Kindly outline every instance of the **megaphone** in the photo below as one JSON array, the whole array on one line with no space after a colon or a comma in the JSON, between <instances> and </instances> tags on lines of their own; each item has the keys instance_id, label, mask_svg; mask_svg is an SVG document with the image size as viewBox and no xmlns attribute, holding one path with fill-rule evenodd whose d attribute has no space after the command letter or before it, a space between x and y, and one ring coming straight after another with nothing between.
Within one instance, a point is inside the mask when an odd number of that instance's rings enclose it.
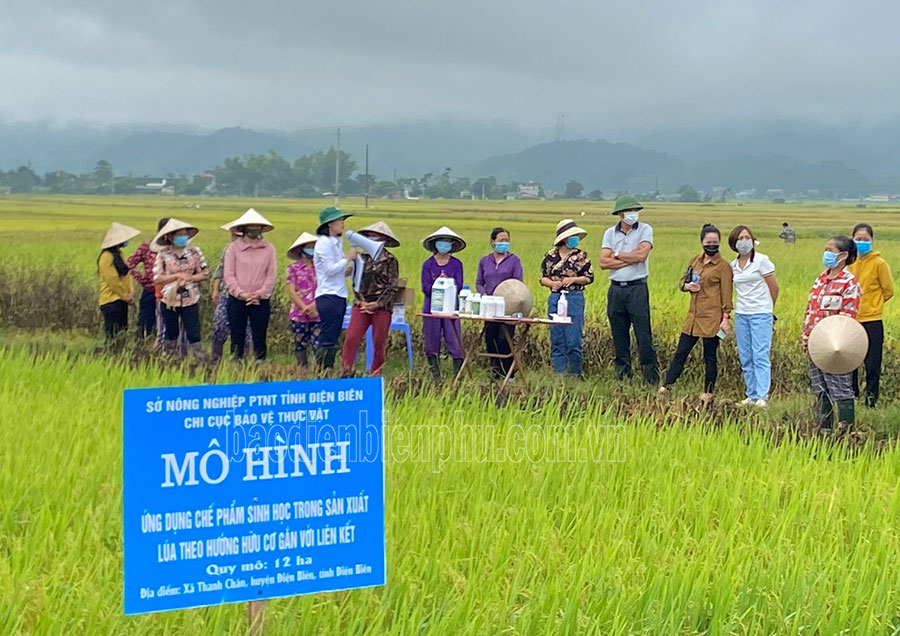
<instances>
[{"instance_id":1,"label":"megaphone","mask_svg":"<svg viewBox=\"0 0 900 636\"><path fill-rule=\"evenodd\" d=\"M367 253L373 258L377 258L384 246L383 242L370 239L357 232L347 230L345 233L351 246Z\"/></svg>"}]
</instances>

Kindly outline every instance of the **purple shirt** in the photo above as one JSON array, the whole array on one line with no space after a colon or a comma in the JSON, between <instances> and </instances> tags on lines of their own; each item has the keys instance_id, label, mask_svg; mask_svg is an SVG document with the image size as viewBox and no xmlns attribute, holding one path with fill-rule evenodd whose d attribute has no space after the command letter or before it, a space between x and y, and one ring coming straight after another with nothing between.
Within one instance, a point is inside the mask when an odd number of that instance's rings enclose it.
<instances>
[{"instance_id":1,"label":"purple shirt","mask_svg":"<svg viewBox=\"0 0 900 636\"><path fill-rule=\"evenodd\" d=\"M498 264L493 252L481 258L478 264L476 283L476 291L481 294L492 294L498 285L505 280L515 279L523 282L523 269L519 257L513 253L508 253Z\"/></svg>"},{"instance_id":2,"label":"purple shirt","mask_svg":"<svg viewBox=\"0 0 900 636\"><path fill-rule=\"evenodd\" d=\"M442 266L438 264L433 256L423 263L421 277L422 288L425 298L423 306L423 313L430 313L430 307L431 293L434 281L443 273L446 277L451 277L455 280L457 289L461 290L463 282L463 265L461 261L455 257L451 256L449 261L446 265Z\"/></svg>"}]
</instances>

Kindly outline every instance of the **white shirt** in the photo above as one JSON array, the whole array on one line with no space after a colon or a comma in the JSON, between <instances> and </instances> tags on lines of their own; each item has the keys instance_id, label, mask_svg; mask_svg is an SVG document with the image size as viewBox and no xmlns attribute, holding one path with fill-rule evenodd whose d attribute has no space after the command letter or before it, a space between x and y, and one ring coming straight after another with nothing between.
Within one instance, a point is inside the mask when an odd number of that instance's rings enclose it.
<instances>
[{"instance_id":1,"label":"white shirt","mask_svg":"<svg viewBox=\"0 0 900 636\"><path fill-rule=\"evenodd\" d=\"M345 279L347 270L348 262L344 256L342 249L342 238L320 235L317 240L315 245L314 264L316 273L317 285L315 293L316 298L326 295L335 295L346 299L348 295Z\"/></svg>"},{"instance_id":2,"label":"white shirt","mask_svg":"<svg viewBox=\"0 0 900 636\"><path fill-rule=\"evenodd\" d=\"M633 252L642 242L647 242L653 245L653 231L651 225L638 221L626 235L620 228L622 224L618 224L605 230L602 242L602 248L610 249L613 253L618 252ZM622 282L639 280L648 276L649 270L648 262L649 256L643 263L631 264L617 270L609 270L609 280Z\"/></svg>"},{"instance_id":3,"label":"white shirt","mask_svg":"<svg viewBox=\"0 0 900 636\"><path fill-rule=\"evenodd\" d=\"M775 272L775 267L771 260L766 255L756 252L753 261L748 261L746 266L742 271L738 264L738 258L731 262L733 274L733 285L737 295L735 314L768 314L774 312L774 304L765 277Z\"/></svg>"}]
</instances>

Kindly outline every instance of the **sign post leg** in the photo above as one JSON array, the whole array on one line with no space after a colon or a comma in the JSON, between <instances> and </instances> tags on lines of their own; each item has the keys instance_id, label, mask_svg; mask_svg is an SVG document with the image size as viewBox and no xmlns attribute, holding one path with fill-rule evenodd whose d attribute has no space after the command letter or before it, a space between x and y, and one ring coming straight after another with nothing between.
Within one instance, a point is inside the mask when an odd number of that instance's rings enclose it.
<instances>
[{"instance_id":1,"label":"sign post leg","mask_svg":"<svg viewBox=\"0 0 900 636\"><path fill-rule=\"evenodd\" d=\"M248 614L249 636L263 636L265 629L265 621L266 601L262 600L258 601L248 601Z\"/></svg>"}]
</instances>

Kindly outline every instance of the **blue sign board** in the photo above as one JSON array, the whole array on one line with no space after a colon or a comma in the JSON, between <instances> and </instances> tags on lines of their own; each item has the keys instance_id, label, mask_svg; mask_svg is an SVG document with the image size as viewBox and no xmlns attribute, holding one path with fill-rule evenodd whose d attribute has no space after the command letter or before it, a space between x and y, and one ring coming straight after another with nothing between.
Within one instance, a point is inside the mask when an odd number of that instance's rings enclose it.
<instances>
[{"instance_id":1,"label":"blue sign board","mask_svg":"<svg viewBox=\"0 0 900 636\"><path fill-rule=\"evenodd\" d=\"M383 390L381 378L370 378L125 390L124 397L124 460L123 517L124 531L124 607L126 615L381 585L385 583Z\"/></svg>"}]
</instances>

